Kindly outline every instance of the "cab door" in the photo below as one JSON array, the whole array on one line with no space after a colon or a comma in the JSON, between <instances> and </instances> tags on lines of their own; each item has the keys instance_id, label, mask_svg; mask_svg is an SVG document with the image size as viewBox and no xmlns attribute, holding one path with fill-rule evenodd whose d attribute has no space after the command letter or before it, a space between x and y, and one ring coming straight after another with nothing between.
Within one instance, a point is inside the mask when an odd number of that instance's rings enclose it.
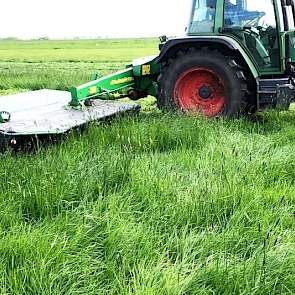
<instances>
[{"instance_id":1,"label":"cab door","mask_svg":"<svg viewBox=\"0 0 295 295\"><path fill-rule=\"evenodd\" d=\"M257 67L258 71L262 74L273 74L281 72L281 67L280 50L281 46L280 33L280 26L277 21L277 10L273 0L225 0L224 5L224 27L232 29L230 35L234 35L238 41L242 44Z\"/></svg>"}]
</instances>

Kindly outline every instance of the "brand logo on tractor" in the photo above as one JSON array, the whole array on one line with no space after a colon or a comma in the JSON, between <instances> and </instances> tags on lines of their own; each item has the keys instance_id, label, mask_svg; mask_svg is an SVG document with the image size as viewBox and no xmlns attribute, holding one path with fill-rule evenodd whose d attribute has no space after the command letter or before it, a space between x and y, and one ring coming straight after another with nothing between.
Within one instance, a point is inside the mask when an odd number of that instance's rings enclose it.
<instances>
[{"instance_id":1,"label":"brand logo on tractor","mask_svg":"<svg viewBox=\"0 0 295 295\"><path fill-rule=\"evenodd\" d=\"M151 73L151 65L147 64L149 65L143 65L142 68L142 75L150 75Z\"/></svg>"},{"instance_id":2,"label":"brand logo on tractor","mask_svg":"<svg viewBox=\"0 0 295 295\"><path fill-rule=\"evenodd\" d=\"M126 77L124 78L118 79L116 80L112 80L110 83L110 85L114 86L113 85L125 84L123 83L133 82L134 80L134 78L132 77Z\"/></svg>"}]
</instances>

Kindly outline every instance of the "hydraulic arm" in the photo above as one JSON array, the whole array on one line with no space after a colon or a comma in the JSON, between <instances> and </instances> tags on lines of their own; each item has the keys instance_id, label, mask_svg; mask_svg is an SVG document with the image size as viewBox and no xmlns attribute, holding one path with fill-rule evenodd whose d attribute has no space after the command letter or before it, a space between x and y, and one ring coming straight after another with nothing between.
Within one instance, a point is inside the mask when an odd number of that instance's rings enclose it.
<instances>
[{"instance_id":1,"label":"hydraulic arm","mask_svg":"<svg viewBox=\"0 0 295 295\"><path fill-rule=\"evenodd\" d=\"M85 84L75 87L70 88L71 96L72 97L70 105L74 107L79 107L82 103L87 101L90 99L115 99L125 97L129 97L134 100L145 97L149 95L155 96L157 92L157 85L156 80L157 76L160 72L160 65L155 61L156 57L153 56L135 60L132 65L127 67L126 69L104 77L97 79L97 75L94 76L93 80Z\"/></svg>"}]
</instances>

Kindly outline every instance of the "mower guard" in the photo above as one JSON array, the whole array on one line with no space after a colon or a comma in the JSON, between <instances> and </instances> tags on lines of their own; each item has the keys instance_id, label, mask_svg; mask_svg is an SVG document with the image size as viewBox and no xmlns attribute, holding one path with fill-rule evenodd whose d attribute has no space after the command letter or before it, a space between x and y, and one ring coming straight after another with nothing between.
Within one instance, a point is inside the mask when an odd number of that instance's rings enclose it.
<instances>
[{"instance_id":1,"label":"mower guard","mask_svg":"<svg viewBox=\"0 0 295 295\"><path fill-rule=\"evenodd\" d=\"M117 101L108 101L96 99L92 101L92 105L88 107L84 106L76 109L69 106L71 99L71 93L66 91L46 90L47 89L0 97L0 112L11 114L8 122L0 123L0 136L21 136L44 135L52 135L63 134L74 128L82 126L93 121L102 120L123 113L133 111L140 111L139 105L132 103L125 103Z\"/></svg>"}]
</instances>

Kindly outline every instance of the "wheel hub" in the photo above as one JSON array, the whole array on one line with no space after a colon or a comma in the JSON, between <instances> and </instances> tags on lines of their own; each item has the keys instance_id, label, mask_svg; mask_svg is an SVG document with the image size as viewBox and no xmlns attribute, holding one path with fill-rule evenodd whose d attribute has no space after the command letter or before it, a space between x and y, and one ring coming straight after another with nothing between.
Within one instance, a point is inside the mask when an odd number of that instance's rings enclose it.
<instances>
[{"instance_id":1,"label":"wheel hub","mask_svg":"<svg viewBox=\"0 0 295 295\"><path fill-rule=\"evenodd\" d=\"M198 91L198 94L201 98L206 100L207 99L212 95L212 91L211 91L210 87L203 85L205 86L200 87Z\"/></svg>"}]
</instances>

